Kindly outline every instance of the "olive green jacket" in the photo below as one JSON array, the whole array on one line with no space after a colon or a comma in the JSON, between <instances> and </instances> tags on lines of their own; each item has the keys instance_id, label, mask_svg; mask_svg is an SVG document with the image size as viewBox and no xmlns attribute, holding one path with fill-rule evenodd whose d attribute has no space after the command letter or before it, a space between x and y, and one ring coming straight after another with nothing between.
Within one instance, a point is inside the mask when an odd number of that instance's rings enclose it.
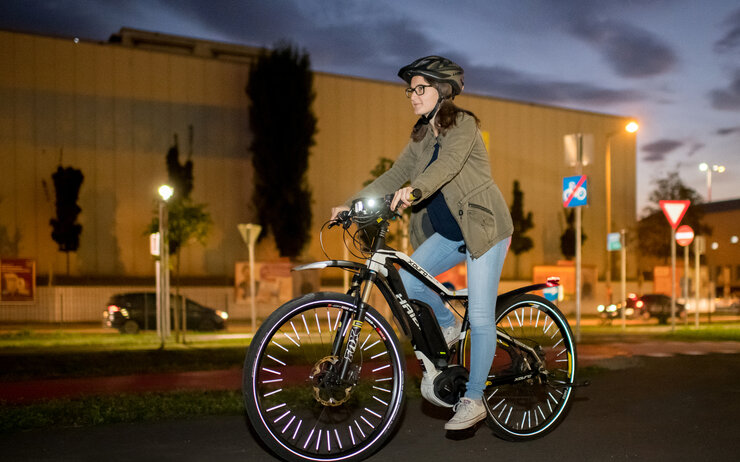
<instances>
[{"instance_id":1,"label":"olive green jacket","mask_svg":"<svg viewBox=\"0 0 740 462\"><path fill-rule=\"evenodd\" d=\"M432 130L428 130L424 139L419 142L410 141L391 168L366 187L353 196L348 202L360 197L376 197L394 192L408 182L412 188L418 188L421 192L423 201L440 188L451 212L458 222L467 248L473 258L478 258L498 242L512 235L513 225L507 205L501 193L492 178L488 154L474 118L464 113L459 113L456 125L449 129L446 135L435 137ZM412 207L410 226L410 240L415 249L434 232L425 207ZM435 143L439 143L440 147L437 160L427 167L433 155Z\"/></svg>"}]
</instances>

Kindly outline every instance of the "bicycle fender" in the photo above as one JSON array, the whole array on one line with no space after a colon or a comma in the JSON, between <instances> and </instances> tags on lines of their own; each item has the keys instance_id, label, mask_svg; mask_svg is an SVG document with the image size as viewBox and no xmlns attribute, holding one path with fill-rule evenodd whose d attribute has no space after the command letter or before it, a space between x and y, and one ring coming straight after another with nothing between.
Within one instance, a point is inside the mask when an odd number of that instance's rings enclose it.
<instances>
[{"instance_id":1,"label":"bicycle fender","mask_svg":"<svg viewBox=\"0 0 740 462\"><path fill-rule=\"evenodd\" d=\"M293 271L323 269L331 267L335 267L355 271L359 271L366 268L366 264L351 261L341 260L329 260L325 261L320 261L296 266L291 269Z\"/></svg>"}]
</instances>

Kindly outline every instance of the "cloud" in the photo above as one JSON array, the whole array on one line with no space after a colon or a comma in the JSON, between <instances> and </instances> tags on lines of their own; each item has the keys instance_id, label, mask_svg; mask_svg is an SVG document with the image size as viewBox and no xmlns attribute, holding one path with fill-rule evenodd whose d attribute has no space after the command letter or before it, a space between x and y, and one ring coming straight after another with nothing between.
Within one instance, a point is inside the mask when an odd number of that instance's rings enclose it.
<instances>
[{"instance_id":1,"label":"cloud","mask_svg":"<svg viewBox=\"0 0 740 462\"><path fill-rule=\"evenodd\" d=\"M631 78L643 78L663 74L673 69L676 65L678 60L674 51L664 42L651 32L623 22L611 20L601 20L591 17L581 17L572 23L570 29L571 33L597 49L619 76Z\"/></svg>"},{"instance_id":2,"label":"cloud","mask_svg":"<svg viewBox=\"0 0 740 462\"><path fill-rule=\"evenodd\" d=\"M684 145L684 142L677 140L663 139L643 146L642 150L648 154L642 158L647 162L656 162L663 161L667 156L667 155Z\"/></svg>"},{"instance_id":3,"label":"cloud","mask_svg":"<svg viewBox=\"0 0 740 462\"><path fill-rule=\"evenodd\" d=\"M468 65L461 62L466 70L467 81L466 88L473 92L482 93L507 98L549 104L564 104L571 103L586 105L600 105L624 103L643 100L646 96L641 92L630 89L611 89L583 82L545 79L534 75L521 72L502 66L482 66Z\"/></svg>"},{"instance_id":4,"label":"cloud","mask_svg":"<svg viewBox=\"0 0 740 462\"><path fill-rule=\"evenodd\" d=\"M689 151L687 155L690 157L702 149L706 146L705 143L697 142L693 142L690 146Z\"/></svg>"},{"instance_id":5,"label":"cloud","mask_svg":"<svg viewBox=\"0 0 740 462\"><path fill-rule=\"evenodd\" d=\"M713 90L709 92L709 97L711 105L714 109L721 110L740 111L740 69L735 71L735 72L727 88Z\"/></svg>"},{"instance_id":6,"label":"cloud","mask_svg":"<svg viewBox=\"0 0 740 462\"><path fill-rule=\"evenodd\" d=\"M736 133L740 134L740 126L734 126L736 127L731 127L721 128L716 131L716 134L722 136L730 135Z\"/></svg>"},{"instance_id":7,"label":"cloud","mask_svg":"<svg viewBox=\"0 0 740 462\"><path fill-rule=\"evenodd\" d=\"M728 27L727 33L719 40L714 45L714 50L718 53L726 53L731 52L734 50L740 50L740 9L736 10L727 17L724 22Z\"/></svg>"}]
</instances>

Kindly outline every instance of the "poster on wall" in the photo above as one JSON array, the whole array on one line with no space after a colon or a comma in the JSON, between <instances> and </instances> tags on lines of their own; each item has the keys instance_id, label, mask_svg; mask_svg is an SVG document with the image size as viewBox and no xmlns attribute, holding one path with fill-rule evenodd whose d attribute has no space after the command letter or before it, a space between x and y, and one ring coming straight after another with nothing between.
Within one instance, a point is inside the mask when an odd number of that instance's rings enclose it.
<instances>
[{"instance_id":1,"label":"poster on wall","mask_svg":"<svg viewBox=\"0 0 740 462\"><path fill-rule=\"evenodd\" d=\"M4 259L0 260L0 302L33 302L35 298L36 287L35 284L35 261L31 259L24 259L16 258L14 259Z\"/></svg>"},{"instance_id":2,"label":"poster on wall","mask_svg":"<svg viewBox=\"0 0 740 462\"><path fill-rule=\"evenodd\" d=\"M255 264L255 281L256 303L261 304L269 304L278 306L292 298L292 284L291 269L292 265L288 262L261 262ZM248 303L251 297L250 288L249 262L236 262L235 273L236 303Z\"/></svg>"}]
</instances>

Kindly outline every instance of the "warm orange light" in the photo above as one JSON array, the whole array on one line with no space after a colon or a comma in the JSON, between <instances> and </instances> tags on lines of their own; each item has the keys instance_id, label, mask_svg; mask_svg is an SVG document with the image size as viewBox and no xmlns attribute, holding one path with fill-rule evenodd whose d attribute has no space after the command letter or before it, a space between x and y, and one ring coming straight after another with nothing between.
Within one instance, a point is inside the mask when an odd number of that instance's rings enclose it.
<instances>
[{"instance_id":1,"label":"warm orange light","mask_svg":"<svg viewBox=\"0 0 740 462\"><path fill-rule=\"evenodd\" d=\"M630 133L634 133L638 131L639 127L639 126L636 122L632 121L633 122L629 122L625 127L625 130Z\"/></svg>"}]
</instances>

